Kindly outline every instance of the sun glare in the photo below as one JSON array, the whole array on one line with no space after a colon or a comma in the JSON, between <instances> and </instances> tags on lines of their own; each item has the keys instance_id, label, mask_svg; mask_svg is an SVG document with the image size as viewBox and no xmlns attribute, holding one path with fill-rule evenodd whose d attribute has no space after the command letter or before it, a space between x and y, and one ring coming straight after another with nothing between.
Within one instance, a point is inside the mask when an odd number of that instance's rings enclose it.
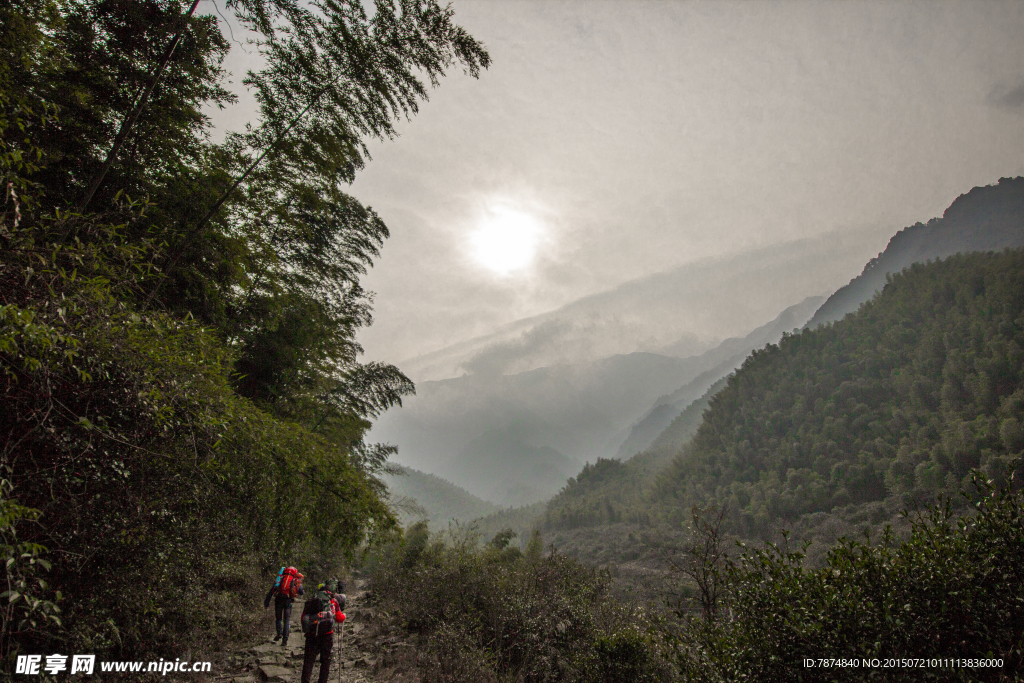
<instances>
[{"instance_id":1,"label":"sun glare","mask_svg":"<svg viewBox=\"0 0 1024 683\"><path fill-rule=\"evenodd\" d=\"M507 275L524 269L532 263L535 257L541 236L541 225L534 217L520 211L505 207L497 207L489 209L477 229L470 236L470 249L473 259L489 270L500 275Z\"/></svg>"}]
</instances>

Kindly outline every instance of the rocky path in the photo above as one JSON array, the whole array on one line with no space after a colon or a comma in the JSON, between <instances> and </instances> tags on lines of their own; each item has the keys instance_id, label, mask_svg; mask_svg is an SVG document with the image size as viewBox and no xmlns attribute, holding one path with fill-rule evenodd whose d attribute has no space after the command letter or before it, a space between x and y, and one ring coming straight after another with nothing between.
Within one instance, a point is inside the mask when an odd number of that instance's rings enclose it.
<instances>
[{"instance_id":1,"label":"rocky path","mask_svg":"<svg viewBox=\"0 0 1024 683\"><path fill-rule=\"evenodd\" d=\"M347 596L345 629L336 628L329 682L334 683L394 683L419 680L415 673L415 650L405 637L385 632L374 620L374 611L367 603L362 581L356 580L352 586L353 590ZM224 671L211 680L226 683L299 683L303 662L305 641L298 622L302 609L302 601L297 601L292 612L291 633L287 647L271 640L273 634L267 635L265 641L246 650L240 650L228 656ZM314 666L311 681L317 681L319 673L319 661Z\"/></svg>"}]
</instances>

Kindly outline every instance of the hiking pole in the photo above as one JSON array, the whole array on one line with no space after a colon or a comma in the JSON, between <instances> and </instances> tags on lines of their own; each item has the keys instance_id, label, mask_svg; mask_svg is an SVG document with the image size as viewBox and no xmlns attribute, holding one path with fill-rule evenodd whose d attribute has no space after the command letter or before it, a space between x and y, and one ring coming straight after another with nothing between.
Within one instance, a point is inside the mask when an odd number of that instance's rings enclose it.
<instances>
[{"instance_id":1,"label":"hiking pole","mask_svg":"<svg viewBox=\"0 0 1024 683\"><path fill-rule=\"evenodd\" d=\"M342 657L342 651L344 644L344 626L345 622L341 621L340 642L338 653L339 662L338 663L338 679L339 683L341 683Z\"/></svg>"},{"instance_id":2,"label":"hiking pole","mask_svg":"<svg viewBox=\"0 0 1024 683\"><path fill-rule=\"evenodd\" d=\"M337 668L340 666L340 649L338 645L338 632L332 632L332 651L329 663Z\"/></svg>"}]
</instances>

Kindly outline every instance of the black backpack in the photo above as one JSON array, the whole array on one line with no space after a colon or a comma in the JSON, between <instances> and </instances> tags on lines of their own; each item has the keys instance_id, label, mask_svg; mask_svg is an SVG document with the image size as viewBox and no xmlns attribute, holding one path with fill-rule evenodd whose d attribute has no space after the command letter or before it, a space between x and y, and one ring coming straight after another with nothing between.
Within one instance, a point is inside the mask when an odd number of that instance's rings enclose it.
<instances>
[{"instance_id":1,"label":"black backpack","mask_svg":"<svg viewBox=\"0 0 1024 683\"><path fill-rule=\"evenodd\" d=\"M333 632L334 620L334 612L332 608L330 596L324 593L318 593L306 602L301 620L303 631L306 635L316 636Z\"/></svg>"}]
</instances>

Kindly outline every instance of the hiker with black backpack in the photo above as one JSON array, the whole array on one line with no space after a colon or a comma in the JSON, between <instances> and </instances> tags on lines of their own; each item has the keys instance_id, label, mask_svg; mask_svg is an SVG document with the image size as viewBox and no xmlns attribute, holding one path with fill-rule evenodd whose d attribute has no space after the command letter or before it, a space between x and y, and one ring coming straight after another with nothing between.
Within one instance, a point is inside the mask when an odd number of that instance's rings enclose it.
<instances>
[{"instance_id":1,"label":"hiker with black backpack","mask_svg":"<svg viewBox=\"0 0 1024 683\"><path fill-rule=\"evenodd\" d=\"M281 567L272 587L265 598L265 608L268 608L272 597L275 604L275 622L276 634L273 640L281 639L282 646L286 648L290 630L290 620L293 602L299 596L305 593L302 585L303 575L294 567Z\"/></svg>"},{"instance_id":2,"label":"hiker with black backpack","mask_svg":"<svg viewBox=\"0 0 1024 683\"><path fill-rule=\"evenodd\" d=\"M344 611L346 602L346 596L344 593L344 583L338 579L332 578L325 582L325 589L331 594L341 611Z\"/></svg>"},{"instance_id":3,"label":"hiker with black backpack","mask_svg":"<svg viewBox=\"0 0 1024 683\"><path fill-rule=\"evenodd\" d=\"M300 683L310 683L313 666L319 654L320 662L319 683L327 683L329 674L334 635L334 626L343 624L346 617L332 592L328 590L326 584L320 584L316 593L306 601L300 621L305 637L304 660Z\"/></svg>"}]
</instances>

